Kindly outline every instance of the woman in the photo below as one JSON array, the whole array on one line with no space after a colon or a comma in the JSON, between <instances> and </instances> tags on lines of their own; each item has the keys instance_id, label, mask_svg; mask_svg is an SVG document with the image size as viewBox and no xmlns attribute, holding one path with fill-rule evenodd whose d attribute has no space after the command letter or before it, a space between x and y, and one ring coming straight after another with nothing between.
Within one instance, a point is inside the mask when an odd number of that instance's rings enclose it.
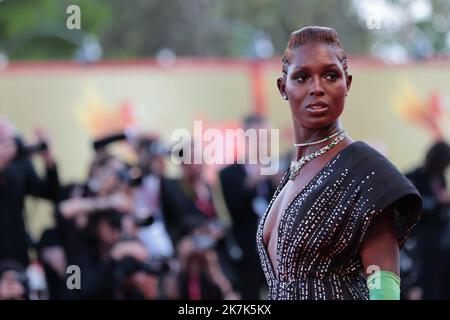
<instances>
[{"instance_id":1,"label":"woman","mask_svg":"<svg viewBox=\"0 0 450 320\"><path fill-rule=\"evenodd\" d=\"M283 98L289 102L295 133L297 161L293 162L281 182L260 223L257 236L258 248L269 288L269 299L399 299L399 250L418 218L421 210L421 199L416 189L386 158L363 142L351 139L342 129L339 118L344 108L345 99L352 83L352 76L348 73L347 58L334 30L326 27L306 27L292 33L283 60L283 75L276 82Z\"/></svg>"}]
</instances>

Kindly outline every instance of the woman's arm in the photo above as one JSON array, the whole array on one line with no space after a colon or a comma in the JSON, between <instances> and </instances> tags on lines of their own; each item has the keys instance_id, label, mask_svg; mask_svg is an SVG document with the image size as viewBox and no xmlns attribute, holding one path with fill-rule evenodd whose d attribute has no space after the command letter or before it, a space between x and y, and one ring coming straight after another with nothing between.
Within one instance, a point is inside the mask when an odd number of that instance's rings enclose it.
<instances>
[{"instance_id":1,"label":"woman's arm","mask_svg":"<svg viewBox=\"0 0 450 320\"><path fill-rule=\"evenodd\" d=\"M394 208L389 208L374 218L369 227L362 243L360 253L362 262L369 280L372 285L369 285L370 298L374 300L377 299L399 299L399 276L400 272L399 261L399 246L394 225ZM382 271L377 273L374 271Z\"/></svg>"}]
</instances>

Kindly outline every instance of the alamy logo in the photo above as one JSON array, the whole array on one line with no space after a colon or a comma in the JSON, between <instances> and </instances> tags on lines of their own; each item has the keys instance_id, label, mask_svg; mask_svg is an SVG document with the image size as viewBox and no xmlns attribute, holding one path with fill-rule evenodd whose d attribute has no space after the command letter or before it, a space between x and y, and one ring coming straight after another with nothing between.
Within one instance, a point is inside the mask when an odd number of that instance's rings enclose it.
<instances>
[{"instance_id":1,"label":"alamy logo","mask_svg":"<svg viewBox=\"0 0 450 320\"><path fill-rule=\"evenodd\" d=\"M67 267L66 272L68 275L66 282L66 285L69 290L71 290L75 289L80 290L81 288L81 271L79 266L75 265L71 265Z\"/></svg>"},{"instance_id":2,"label":"alamy logo","mask_svg":"<svg viewBox=\"0 0 450 320\"><path fill-rule=\"evenodd\" d=\"M381 15L380 13L376 11L372 11L369 15L366 20L366 25L369 30L378 30L382 29L382 22Z\"/></svg>"},{"instance_id":3,"label":"alamy logo","mask_svg":"<svg viewBox=\"0 0 450 320\"><path fill-rule=\"evenodd\" d=\"M380 279L379 277L374 277L371 282L370 280L368 284L368 288L369 290L376 289L380 289L381 286ZM379 266L377 265L371 265L367 267L367 274L371 275L377 273L379 273L381 270Z\"/></svg>"},{"instance_id":4,"label":"alamy logo","mask_svg":"<svg viewBox=\"0 0 450 320\"><path fill-rule=\"evenodd\" d=\"M77 5L71 5L67 7L66 12L69 15L66 20L66 25L69 30L80 30L81 28L81 10L79 6Z\"/></svg>"},{"instance_id":5,"label":"alamy logo","mask_svg":"<svg viewBox=\"0 0 450 320\"><path fill-rule=\"evenodd\" d=\"M177 144L173 147L171 157L174 164L215 164L219 165L232 164L236 161L240 164L260 164L260 175L272 175L278 173L279 165L277 156L279 151L279 129L256 129L250 128L244 131L243 129L226 129L225 133L217 129L213 128L203 129L202 121L194 121L194 136L192 137L190 131L186 129L180 128L173 131L171 137L172 142ZM245 150L246 156L235 160L234 150ZM184 150L181 157L180 150Z\"/></svg>"}]
</instances>

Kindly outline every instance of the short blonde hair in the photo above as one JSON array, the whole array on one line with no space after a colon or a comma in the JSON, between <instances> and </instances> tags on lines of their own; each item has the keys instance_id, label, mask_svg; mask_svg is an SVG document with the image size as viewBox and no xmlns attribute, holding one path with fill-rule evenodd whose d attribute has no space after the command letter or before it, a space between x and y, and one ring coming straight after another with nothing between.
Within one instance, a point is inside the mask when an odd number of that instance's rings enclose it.
<instances>
[{"instance_id":1,"label":"short blonde hair","mask_svg":"<svg viewBox=\"0 0 450 320\"><path fill-rule=\"evenodd\" d=\"M291 35L288 44L282 59L282 68L283 76L287 77L287 69L290 64L293 51L300 46L315 43L322 43L331 45L336 49L338 58L342 65L346 76L348 75L348 71L347 58L336 31L332 28L319 26L308 26L295 31Z\"/></svg>"}]
</instances>

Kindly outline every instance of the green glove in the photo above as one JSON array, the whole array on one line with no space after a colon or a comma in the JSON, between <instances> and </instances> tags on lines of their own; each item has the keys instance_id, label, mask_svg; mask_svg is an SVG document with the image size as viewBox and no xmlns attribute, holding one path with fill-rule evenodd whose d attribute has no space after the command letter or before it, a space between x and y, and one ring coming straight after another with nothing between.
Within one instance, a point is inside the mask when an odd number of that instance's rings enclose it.
<instances>
[{"instance_id":1,"label":"green glove","mask_svg":"<svg viewBox=\"0 0 450 320\"><path fill-rule=\"evenodd\" d=\"M370 300L400 300L400 278L395 274L391 272L387 271L381 271L371 274L367 279L367 285L369 290Z\"/></svg>"}]
</instances>

